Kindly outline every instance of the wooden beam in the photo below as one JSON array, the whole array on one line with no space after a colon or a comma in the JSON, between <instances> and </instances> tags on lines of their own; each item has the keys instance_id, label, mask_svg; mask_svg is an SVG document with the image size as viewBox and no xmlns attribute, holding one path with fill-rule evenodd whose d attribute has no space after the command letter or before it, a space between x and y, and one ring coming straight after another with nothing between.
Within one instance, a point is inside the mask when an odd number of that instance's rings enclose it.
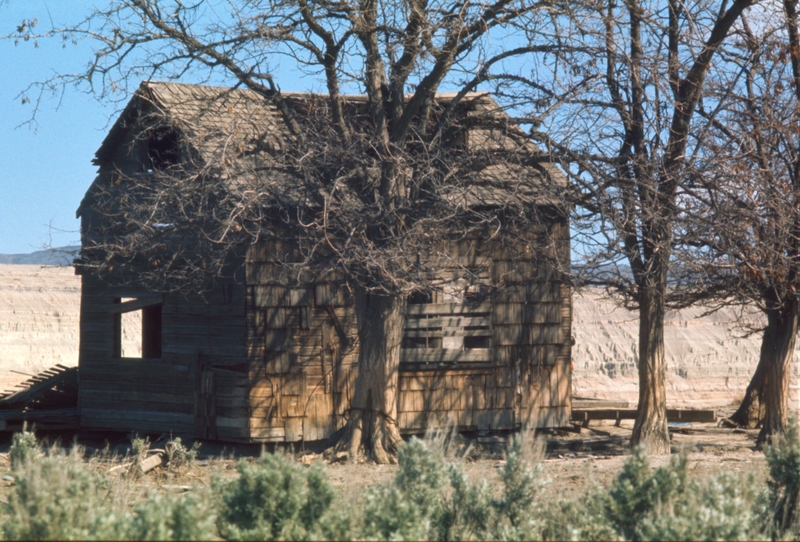
<instances>
[{"instance_id":1,"label":"wooden beam","mask_svg":"<svg viewBox=\"0 0 800 542\"><path fill-rule=\"evenodd\" d=\"M581 422L587 422L591 420L613 420L636 419L637 413L637 409L592 409L580 410L572 409L572 421ZM667 409L667 421L680 421L704 423L716 422L716 410L711 410Z\"/></svg>"},{"instance_id":2,"label":"wooden beam","mask_svg":"<svg viewBox=\"0 0 800 542\"><path fill-rule=\"evenodd\" d=\"M629 406L629 402L625 401L588 398L572 396L571 401L571 405L573 409L581 410L602 408L600 409L627 409Z\"/></svg>"},{"instance_id":3,"label":"wooden beam","mask_svg":"<svg viewBox=\"0 0 800 542\"><path fill-rule=\"evenodd\" d=\"M120 303L116 303L111 305L107 311L111 314L115 314L131 312L147 307L164 303L164 298L163 294L158 294L139 297L133 300Z\"/></svg>"},{"instance_id":4,"label":"wooden beam","mask_svg":"<svg viewBox=\"0 0 800 542\"><path fill-rule=\"evenodd\" d=\"M491 324L490 317L449 317L421 319L406 319L403 329L414 329L440 327L467 327L488 326Z\"/></svg>"},{"instance_id":5,"label":"wooden beam","mask_svg":"<svg viewBox=\"0 0 800 542\"><path fill-rule=\"evenodd\" d=\"M454 315L478 313L486 313L491 312L492 308L491 303L484 303L477 305L466 303L444 303L432 304L411 304L407 305L406 312L407 315Z\"/></svg>"},{"instance_id":6,"label":"wooden beam","mask_svg":"<svg viewBox=\"0 0 800 542\"><path fill-rule=\"evenodd\" d=\"M401 349L400 358L401 362L419 363L420 362L482 362L491 361L491 349L468 349L464 350L458 349L415 348L408 348L406 349Z\"/></svg>"}]
</instances>

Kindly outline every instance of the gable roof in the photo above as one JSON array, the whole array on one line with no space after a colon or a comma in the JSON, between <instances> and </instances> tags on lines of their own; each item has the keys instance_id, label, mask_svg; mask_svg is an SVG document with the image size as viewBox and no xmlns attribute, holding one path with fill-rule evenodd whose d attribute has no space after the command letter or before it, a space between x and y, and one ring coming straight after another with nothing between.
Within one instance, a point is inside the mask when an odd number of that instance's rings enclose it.
<instances>
[{"instance_id":1,"label":"gable roof","mask_svg":"<svg viewBox=\"0 0 800 542\"><path fill-rule=\"evenodd\" d=\"M291 138L284 121L276 107L254 91L247 89L176 83L144 81L113 126L96 153L93 164L102 165L111 161L117 147L123 140L127 131L142 120L142 116L151 116L161 124L168 124L185 135L203 162L225 165L223 176L229 187L246 184L257 169L261 177L278 176L275 172L270 173L269 162ZM512 183L511 179L533 174L541 178L548 177L559 186L566 186L566 179L555 164L543 161L530 166L508 164L490 165L477 172L470 182L454 188L449 197L463 206L488 205L494 206L519 201L543 204L550 198L533 189L531 183ZM510 137L499 136L490 129L478 127L469 130L468 149L479 151L508 150L510 145L532 154L539 153L538 147L528 140L521 144ZM485 92L468 93L463 102L473 110L468 115L485 115L502 121L509 118L496 102ZM321 95L301 93L283 93L289 103L320 99ZM367 97L362 95L344 95L345 104L358 106L367 102ZM436 94L437 103L444 105L456 97L455 93ZM516 126L512 125L508 129L523 134ZM267 149L276 152L257 152Z\"/></svg>"}]
</instances>

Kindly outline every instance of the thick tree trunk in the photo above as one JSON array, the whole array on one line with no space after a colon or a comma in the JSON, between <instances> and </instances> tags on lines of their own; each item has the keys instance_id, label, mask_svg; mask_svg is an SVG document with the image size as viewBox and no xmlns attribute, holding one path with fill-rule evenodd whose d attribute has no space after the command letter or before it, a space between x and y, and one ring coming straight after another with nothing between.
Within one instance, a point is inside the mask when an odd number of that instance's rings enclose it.
<instances>
[{"instance_id":1,"label":"thick tree trunk","mask_svg":"<svg viewBox=\"0 0 800 542\"><path fill-rule=\"evenodd\" d=\"M631 439L631 446L643 445L650 454L666 454L671 453L666 414L666 372L664 342L664 324L665 306L663 293L643 286L640 290L639 349L639 400L637 416Z\"/></svg>"},{"instance_id":2,"label":"thick tree trunk","mask_svg":"<svg viewBox=\"0 0 800 542\"><path fill-rule=\"evenodd\" d=\"M746 389L745 394L738 409L729 419L737 425L742 427L755 428L759 426L764 416L764 401L766 390L766 381L768 358L765 354L765 350L766 342L762 341L761 353L757 367Z\"/></svg>"},{"instance_id":3,"label":"thick tree trunk","mask_svg":"<svg viewBox=\"0 0 800 542\"><path fill-rule=\"evenodd\" d=\"M785 432L788 424L788 396L791 362L794 351L800 313L797 300L789 297L778 309L767 311L767 324L762 341L761 358L767 358L766 365L764 404L764 417L758 439L758 446L771 443L774 437Z\"/></svg>"},{"instance_id":4,"label":"thick tree trunk","mask_svg":"<svg viewBox=\"0 0 800 542\"><path fill-rule=\"evenodd\" d=\"M358 373L348 419L337 449L348 452L350 460L357 460L364 457L383 464L394 463L396 450L402 442L397 423L398 371L406 301L404 297L375 295L357 288L355 298L359 335L359 348Z\"/></svg>"}]
</instances>

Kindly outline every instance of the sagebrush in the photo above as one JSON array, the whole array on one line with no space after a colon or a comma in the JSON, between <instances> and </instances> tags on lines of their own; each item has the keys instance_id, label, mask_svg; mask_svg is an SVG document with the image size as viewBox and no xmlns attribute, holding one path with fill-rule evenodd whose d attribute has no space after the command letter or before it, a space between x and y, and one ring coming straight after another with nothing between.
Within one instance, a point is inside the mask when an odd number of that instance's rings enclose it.
<instances>
[{"instance_id":1,"label":"sagebrush","mask_svg":"<svg viewBox=\"0 0 800 542\"><path fill-rule=\"evenodd\" d=\"M493 492L484 481L472 482L466 476L462 461L445 450L441 443L413 438L398 450L399 469L391 482L369 488L361 500L342 503L327 478L323 464L301 465L285 455L264 453L259 460L238 462L235 476L214 475L211 485L198 485L181 494L166 492L154 485L145 489L125 465L146 453L148 442L139 440L133 455L111 461L88 457L78 445L68 452L58 447L43 449L29 431L16 435L10 452L13 486L2 508L2 535L9 539L66 539L198 540L203 539L259 540L358 539L437 540L629 539L634 540L723 540L796 537L798 533L798 502L800 495L800 435L793 423L787 435L765 453L770 469L768 481L760 489L752 476L721 475L702 479L691 474L685 455L674 455L669 463L653 470L644 451L636 448L608 489L598 488L577 500L545 501L541 496L546 481L540 463L529 454L533 445L518 437L511 442L500 475L500 489ZM194 452L171 440L170 462L180 465L193 460Z\"/></svg>"}]
</instances>

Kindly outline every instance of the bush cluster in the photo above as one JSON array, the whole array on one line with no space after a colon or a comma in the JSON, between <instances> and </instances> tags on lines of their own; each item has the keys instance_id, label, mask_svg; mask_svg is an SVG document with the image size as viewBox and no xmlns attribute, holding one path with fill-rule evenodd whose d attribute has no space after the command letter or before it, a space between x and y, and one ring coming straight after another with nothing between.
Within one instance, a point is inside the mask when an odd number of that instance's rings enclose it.
<instances>
[{"instance_id":1,"label":"bush cluster","mask_svg":"<svg viewBox=\"0 0 800 542\"><path fill-rule=\"evenodd\" d=\"M58 448L42 449L27 431L16 435L10 452L13 483L7 503L2 503L2 537L9 539L87 539L184 540L218 539L245 540L371 539L416 540L614 540L728 540L797 538L800 533L800 436L794 423L785 437L765 453L770 469L766 485L758 491L753 478L725 474L701 480L690 475L685 455L675 455L669 463L653 470L644 451L636 448L608 490L598 489L580 499L545 503L540 494L546 481L539 463L524 456L530 447L517 438L510 447L500 476L501 490L492 492L485 482L469 482L459 461L448 454L441 442L411 439L398 452L399 469L392 482L370 488L360 502L339 503L321 464L305 467L283 455L264 454L255 462L240 461L234 478L215 477L210 486L178 495L154 491L133 496L130 488L75 447L69 454ZM171 444L173 462L191 461L194 456L178 442Z\"/></svg>"}]
</instances>

